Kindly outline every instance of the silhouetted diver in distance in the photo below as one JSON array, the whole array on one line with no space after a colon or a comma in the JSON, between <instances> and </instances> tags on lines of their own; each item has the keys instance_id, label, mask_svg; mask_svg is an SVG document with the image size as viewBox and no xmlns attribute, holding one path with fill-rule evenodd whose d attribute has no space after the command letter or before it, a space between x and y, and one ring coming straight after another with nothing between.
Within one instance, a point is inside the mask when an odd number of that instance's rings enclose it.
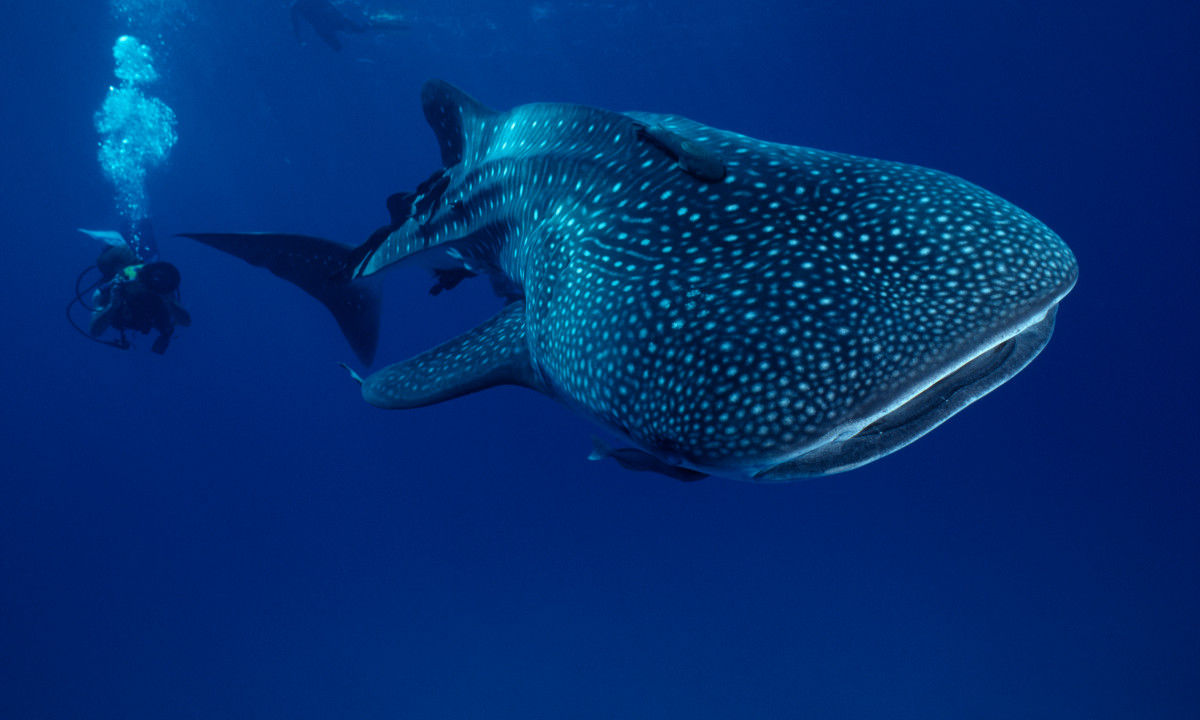
<instances>
[{"instance_id":1,"label":"silhouetted diver in distance","mask_svg":"<svg viewBox=\"0 0 1200 720\"><path fill-rule=\"evenodd\" d=\"M340 51L342 47L340 33L353 33L358 34L375 31L407 29L410 25L401 17L385 13L374 13L361 18L353 18L345 14L329 0L296 0L291 7L291 16L294 30L299 40L301 20L306 21L320 38L335 51Z\"/></svg>"}]
</instances>

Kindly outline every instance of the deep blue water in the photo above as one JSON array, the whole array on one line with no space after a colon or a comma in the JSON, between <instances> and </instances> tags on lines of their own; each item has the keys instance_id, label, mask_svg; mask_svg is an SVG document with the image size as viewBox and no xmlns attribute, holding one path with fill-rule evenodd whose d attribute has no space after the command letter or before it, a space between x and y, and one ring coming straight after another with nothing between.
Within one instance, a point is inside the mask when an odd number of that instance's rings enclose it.
<instances>
[{"instance_id":1,"label":"deep blue water","mask_svg":"<svg viewBox=\"0 0 1200 720\"><path fill-rule=\"evenodd\" d=\"M1196 472L1200 141L1200 5L1186 2L792 2L689 0L574 3L427 0L394 5L420 21L406 35L350 39L342 54L293 37L284 2L195 0L163 21L132 27L101 2L12 0L2 13L0 214L5 228L0 497L0 718L1200 718L1200 488ZM418 88L428 77L445 77L497 109L543 99L680 114L757 137L926 165L959 174L1013 201L1053 227L1078 255L1082 274L1046 351L1014 380L903 451L848 474L775 487L715 479L685 484L585 460L593 428L561 407L524 389L497 389L419 411L383 412L367 406L335 363L352 357L326 312L293 287L171 233L204 230L282 230L358 242L385 219L384 198L421 182L438 164L437 147L419 111ZM195 319L164 356L92 345L63 322L72 280L100 248L74 228L116 226L112 189L98 167L93 116L113 79L111 46L126 31L151 43L162 79L149 90L176 111L179 142L147 187L163 255L184 271L183 296ZM469 327L499 306L483 282L432 299L421 271L388 273L381 362L397 360Z\"/></svg>"}]
</instances>

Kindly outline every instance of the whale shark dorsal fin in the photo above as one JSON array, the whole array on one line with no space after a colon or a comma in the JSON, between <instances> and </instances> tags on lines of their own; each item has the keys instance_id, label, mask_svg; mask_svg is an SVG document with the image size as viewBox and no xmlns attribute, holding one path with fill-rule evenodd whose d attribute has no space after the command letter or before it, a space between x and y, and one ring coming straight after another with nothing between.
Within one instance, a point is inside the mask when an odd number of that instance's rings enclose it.
<instances>
[{"instance_id":1,"label":"whale shark dorsal fin","mask_svg":"<svg viewBox=\"0 0 1200 720\"><path fill-rule=\"evenodd\" d=\"M659 124L638 122L636 126L639 138L661 149L677 162L679 169L706 183L721 182L727 175L727 170L722 160L716 153L693 140L685 137Z\"/></svg>"},{"instance_id":2,"label":"whale shark dorsal fin","mask_svg":"<svg viewBox=\"0 0 1200 720\"><path fill-rule=\"evenodd\" d=\"M438 140L444 167L450 167L461 162L469 151L471 138L475 135L495 112L461 90L442 80L429 80L422 88L421 99L424 113Z\"/></svg>"},{"instance_id":3,"label":"whale shark dorsal fin","mask_svg":"<svg viewBox=\"0 0 1200 720\"><path fill-rule=\"evenodd\" d=\"M509 304L497 315L455 338L405 361L393 364L365 378L362 383L362 395L366 401L378 407L390 409L415 408L440 402L498 385L518 385L541 390L542 386L534 370L529 354L525 328L525 304L522 299Z\"/></svg>"}]
</instances>

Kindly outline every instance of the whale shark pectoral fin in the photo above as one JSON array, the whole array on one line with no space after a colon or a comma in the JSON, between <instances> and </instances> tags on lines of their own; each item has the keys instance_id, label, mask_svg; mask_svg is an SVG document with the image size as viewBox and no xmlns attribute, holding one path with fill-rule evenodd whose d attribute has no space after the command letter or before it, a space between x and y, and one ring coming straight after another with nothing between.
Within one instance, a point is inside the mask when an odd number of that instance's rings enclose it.
<instances>
[{"instance_id":1,"label":"whale shark pectoral fin","mask_svg":"<svg viewBox=\"0 0 1200 720\"><path fill-rule=\"evenodd\" d=\"M362 384L362 395L369 404L388 409L401 409L419 407L440 402L498 385L511 384L543 390L532 365L525 336L525 307L523 299L508 305L497 315L466 333L405 361L391 365L365 378Z\"/></svg>"},{"instance_id":2,"label":"whale shark pectoral fin","mask_svg":"<svg viewBox=\"0 0 1200 720\"><path fill-rule=\"evenodd\" d=\"M180 233L184 236L239 258L255 266L262 267L297 286L326 306L359 359L366 367L372 363L378 342L380 319L380 287L377 278L350 278L347 267L357 249L321 238L291 234L253 233Z\"/></svg>"},{"instance_id":3,"label":"whale shark pectoral fin","mask_svg":"<svg viewBox=\"0 0 1200 720\"><path fill-rule=\"evenodd\" d=\"M470 142L473 135L496 113L461 90L442 80L429 80L422 88L421 99L424 113L438 140L444 167L450 167L459 163L471 149Z\"/></svg>"}]
</instances>

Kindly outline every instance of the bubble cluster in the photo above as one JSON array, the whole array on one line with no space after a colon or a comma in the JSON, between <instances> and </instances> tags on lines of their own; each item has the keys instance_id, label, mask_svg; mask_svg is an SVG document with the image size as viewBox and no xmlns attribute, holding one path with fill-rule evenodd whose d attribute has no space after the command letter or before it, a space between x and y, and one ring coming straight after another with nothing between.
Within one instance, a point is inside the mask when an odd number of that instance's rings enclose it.
<instances>
[{"instance_id":1,"label":"bubble cluster","mask_svg":"<svg viewBox=\"0 0 1200 720\"><path fill-rule=\"evenodd\" d=\"M148 170L164 163L177 139L175 114L170 107L157 98L146 96L140 86L153 82L158 77L152 62L149 48L131 36L122 36L116 42L113 52L120 85L111 87L101 107L95 115L95 126L101 138L98 154L100 166L116 190L118 212L129 221L136 222L149 216L144 188Z\"/></svg>"},{"instance_id":2,"label":"bubble cluster","mask_svg":"<svg viewBox=\"0 0 1200 720\"><path fill-rule=\"evenodd\" d=\"M132 36L125 35L118 38L113 49L113 53L115 64L115 74L122 82L134 85L141 85L151 83L158 79L158 74L153 65L150 49Z\"/></svg>"}]
</instances>

